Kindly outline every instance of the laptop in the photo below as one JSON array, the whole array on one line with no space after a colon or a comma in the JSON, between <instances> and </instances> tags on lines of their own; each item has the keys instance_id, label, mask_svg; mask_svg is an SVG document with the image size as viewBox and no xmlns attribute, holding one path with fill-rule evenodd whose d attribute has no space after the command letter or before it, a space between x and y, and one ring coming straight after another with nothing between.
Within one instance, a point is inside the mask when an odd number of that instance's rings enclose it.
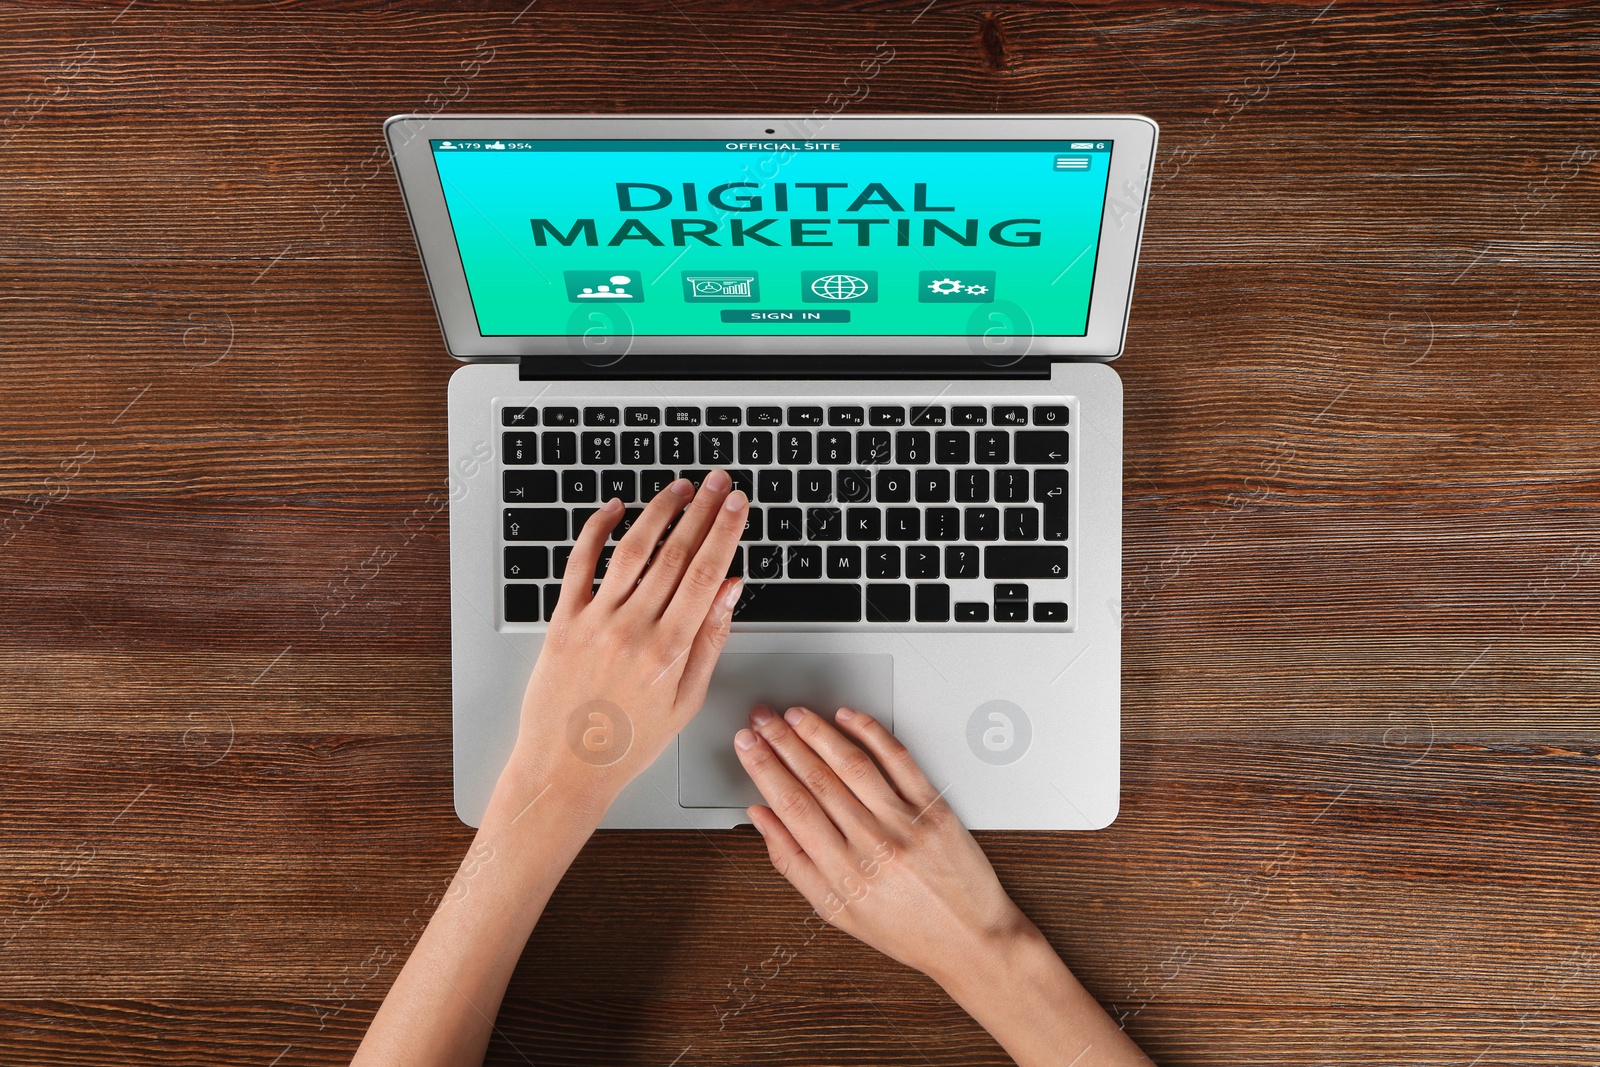
<instances>
[{"instance_id":1,"label":"laptop","mask_svg":"<svg viewBox=\"0 0 1600 1067\"><path fill-rule=\"evenodd\" d=\"M704 708L666 751L618 797L601 826L619 828L731 828L761 797L736 760L732 740L753 705L861 708L891 726L967 826L978 829L1098 829L1119 811L1122 398L1112 361L1124 343L1158 126L1143 116L1005 115L878 115L819 119L800 115L396 115L384 128L448 352L461 362L448 386L454 802L461 820L476 827L515 740L521 705L575 532L600 501L619 495L629 509L617 534L662 485L722 466L751 497L749 525L730 570L747 581Z\"/></svg>"}]
</instances>

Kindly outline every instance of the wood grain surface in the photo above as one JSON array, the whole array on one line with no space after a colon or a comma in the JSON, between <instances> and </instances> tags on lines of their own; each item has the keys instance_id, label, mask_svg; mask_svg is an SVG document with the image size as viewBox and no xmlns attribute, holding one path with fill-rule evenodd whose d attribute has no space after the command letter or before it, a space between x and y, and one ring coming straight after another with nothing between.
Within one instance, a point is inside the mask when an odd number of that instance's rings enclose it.
<instances>
[{"instance_id":1,"label":"wood grain surface","mask_svg":"<svg viewBox=\"0 0 1600 1067\"><path fill-rule=\"evenodd\" d=\"M1572 1065L1600 1063L1600 714L1600 361L1600 11L1577 3L905 3L213 2L0 2L0 516L0 1064L321 1065L346 1062L470 839L450 808L444 352L379 129L401 111L1137 111L1162 123L1157 173L1125 357L1124 802L1115 826L1094 834L981 834L1004 881L1084 981L1162 1065ZM812 936L803 906L746 830L704 833L599 833L558 890L513 980L488 1058L492 1064L988 1065L1009 1062L991 1040L923 978L830 930Z\"/></svg>"}]
</instances>

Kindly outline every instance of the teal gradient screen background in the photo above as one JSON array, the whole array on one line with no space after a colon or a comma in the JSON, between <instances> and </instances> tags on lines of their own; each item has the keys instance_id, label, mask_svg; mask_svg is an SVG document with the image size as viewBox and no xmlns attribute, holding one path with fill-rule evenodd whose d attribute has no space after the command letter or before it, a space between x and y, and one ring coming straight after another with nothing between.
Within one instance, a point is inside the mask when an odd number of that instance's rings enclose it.
<instances>
[{"instance_id":1,"label":"teal gradient screen background","mask_svg":"<svg viewBox=\"0 0 1600 1067\"><path fill-rule=\"evenodd\" d=\"M995 327L1045 336L1081 336L1086 332L1112 143L1057 141L841 141L831 150L806 150L807 142L781 142L792 149L733 149L724 141L578 141L434 142L435 160L480 332L484 336L580 334L589 331L646 335L972 335ZM871 279L870 292L840 301L838 287L811 290L819 274ZM691 298L690 277L706 272L731 281L729 298ZM595 279L629 275L626 298L594 302ZM619 203L618 183L634 183L627 206ZM754 183L725 190L714 204L711 190L728 183ZM804 183L843 183L821 192Z\"/></svg>"}]
</instances>

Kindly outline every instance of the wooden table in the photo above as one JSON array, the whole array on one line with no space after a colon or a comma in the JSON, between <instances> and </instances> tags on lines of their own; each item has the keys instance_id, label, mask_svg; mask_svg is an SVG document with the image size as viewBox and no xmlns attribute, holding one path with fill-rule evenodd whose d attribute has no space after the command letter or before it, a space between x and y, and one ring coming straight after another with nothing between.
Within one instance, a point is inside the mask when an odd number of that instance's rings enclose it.
<instances>
[{"instance_id":1,"label":"wooden table","mask_svg":"<svg viewBox=\"0 0 1600 1067\"><path fill-rule=\"evenodd\" d=\"M379 128L400 111L1086 111L1147 113L1163 124L1158 170L1122 374L1127 397L1123 810L1104 833L980 835L1004 881L1084 980L1161 1064L1576 1064L1600 1061L1600 899L1595 895L1600 467L1596 230L1600 223L1595 10L1555 4L806 4L786 13L722 2L614 3L10 3L0 6L3 379L0 897L0 1060L7 1064L311 1065L345 1063L470 839L451 811L444 423L449 372ZM1001 1050L930 983L832 930L810 939L803 906L745 831L598 834L558 891L511 986L489 1060L495 1064L1002 1064Z\"/></svg>"}]
</instances>

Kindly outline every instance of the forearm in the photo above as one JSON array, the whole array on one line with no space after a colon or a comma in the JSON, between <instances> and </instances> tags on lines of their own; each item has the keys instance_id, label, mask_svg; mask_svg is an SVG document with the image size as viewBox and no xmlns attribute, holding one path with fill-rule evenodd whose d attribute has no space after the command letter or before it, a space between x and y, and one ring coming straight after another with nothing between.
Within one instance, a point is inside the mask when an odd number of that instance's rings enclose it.
<instances>
[{"instance_id":1,"label":"forearm","mask_svg":"<svg viewBox=\"0 0 1600 1067\"><path fill-rule=\"evenodd\" d=\"M1152 1062L1077 980L1037 928L1030 923L997 951L987 954L983 964L934 977L956 1001L999 1042L1021 1067L1152 1067Z\"/></svg>"},{"instance_id":2,"label":"forearm","mask_svg":"<svg viewBox=\"0 0 1600 1067\"><path fill-rule=\"evenodd\" d=\"M551 893L591 833L602 811L538 775L510 772L499 783L471 848L376 1016L351 1067L405 1065L411 1067L480 1064L509 978Z\"/></svg>"}]
</instances>

